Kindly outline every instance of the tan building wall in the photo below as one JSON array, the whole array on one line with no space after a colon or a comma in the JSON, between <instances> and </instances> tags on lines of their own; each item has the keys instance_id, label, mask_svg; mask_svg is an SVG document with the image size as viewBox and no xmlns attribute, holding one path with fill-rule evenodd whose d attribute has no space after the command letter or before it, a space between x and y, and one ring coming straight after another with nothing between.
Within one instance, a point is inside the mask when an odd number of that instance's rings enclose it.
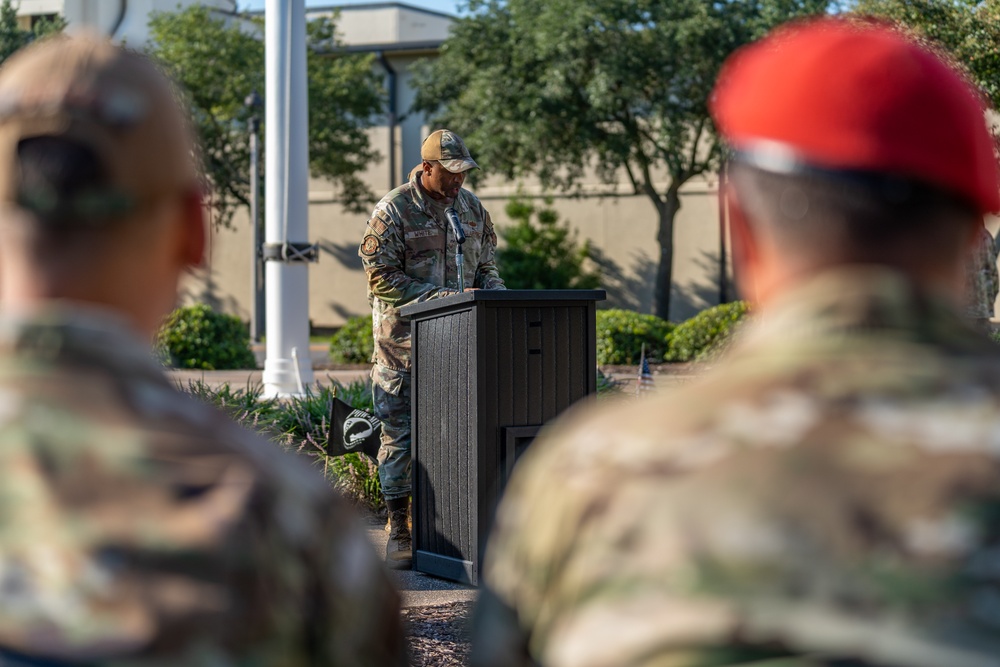
<instances>
[{"instance_id":1,"label":"tan building wall","mask_svg":"<svg viewBox=\"0 0 1000 667\"><path fill-rule=\"evenodd\" d=\"M588 240L600 251L600 268L609 297L604 307L622 307L650 313L658 252L655 209L645 196L614 197L593 195L580 197L556 196L554 206L579 234L579 241ZM350 214L321 190L312 190L309 218L311 240L321 245L320 261L310 266L310 318L314 328L340 327L349 317L368 313L364 278L357 252L368 214ZM675 240L674 286L671 320L680 321L719 301L719 236L717 188L715 182L701 181L689 184L683 191L681 210L676 221ZM220 229L213 232L207 266L185 282L185 301L204 301L248 320L250 311L251 245L247 213L244 209L235 216L232 229ZM510 223L504 211L508 196L517 189L510 184L487 186L477 191L500 229ZM380 194L385 193L384 163L373 168L382 176Z\"/></svg>"},{"instance_id":2,"label":"tan building wall","mask_svg":"<svg viewBox=\"0 0 1000 667\"><path fill-rule=\"evenodd\" d=\"M23 28L31 28L31 17L59 14L66 20L70 28L86 27L107 35L118 25L114 38L133 46L140 46L146 43L149 37L148 24L149 16L155 12L170 12L195 4L205 5L213 9L228 13L236 12L236 0L129 0L124 3L120 0L20 0L16 10ZM120 15L124 7L125 15Z\"/></svg>"},{"instance_id":3,"label":"tan building wall","mask_svg":"<svg viewBox=\"0 0 1000 667\"><path fill-rule=\"evenodd\" d=\"M411 168L418 164L420 143L429 130L420 114L408 113L414 98L411 67L420 57L434 54L435 46L446 38L452 20L447 16L394 3L341 7L338 28L350 50L375 53L385 57L396 75L397 113L402 117L393 136L394 174L389 175L389 135L387 121L369 131L372 144L382 155L382 161L371 164L362 176L378 199L402 182ZM579 241L590 240L600 254L600 267L610 299L603 305L651 312L658 254L656 210L646 197L631 195L624 179L612 189L593 180L584 184L582 197L555 195L555 206L563 219L579 232ZM309 308L312 326L325 329L341 326L347 318L369 312L363 274L357 252L368 215L347 213L338 203L331 184L315 180L310 183L309 238L321 246L320 262L310 266ZM719 232L716 182L709 178L685 186L675 232L674 283L671 318L679 321L719 301ZM248 320L250 312L251 270L251 242L246 210L236 215L232 229L218 230L213 234L208 265L185 283L185 299L205 301ZM509 222L504 211L508 197L518 190L518 185L488 178L477 191L500 229ZM538 184L528 181L519 185L528 196L543 196ZM616 192L626 196L608 197L607 192ZM327 13L321 9L311 12L313 16ZM490 165L482 164L488 176Z\"/></svg>"}]
</instances>

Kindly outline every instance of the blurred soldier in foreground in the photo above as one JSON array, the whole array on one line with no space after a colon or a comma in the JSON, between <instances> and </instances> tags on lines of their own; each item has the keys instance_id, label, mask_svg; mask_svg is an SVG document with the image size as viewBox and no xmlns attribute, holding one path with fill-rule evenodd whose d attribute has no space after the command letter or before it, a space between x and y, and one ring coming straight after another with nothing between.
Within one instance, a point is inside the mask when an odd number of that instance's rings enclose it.
<instances>
[{"instance_id":1,"label":"blurred soldier in foreground","mask_svg":"<svg viewBox=\"0 0 1000 667\"><path fill-rule=\"evenodd\" d=\"M201 262L205 235L191 136L170 83L149 61L92 37L59 38L33 45L6 62L0 72L0 512L0 664L173 665L383 666L404 664L396 596L363 533L317 471L175 390L151 355L148 342L173 303L183 270Z\"/></svg>"},{"instance_id":2,"label":"blurred soldier in foreground","mask_svg":"<svg viewBox=\"0 0 1000 667\"><path fill-rule=\"evenodd\" d=\"M397 312L402 306L458 293L459 284L456 263L456 240L449 228L446 212L452 208L457 215L466 238L464 245L464 285L477 289L505 289L494 260L497 242L491 218L478 198L462 186L469 171L478 167L460 137L447 130L437 130L424 140L421 150L422 164L411 172L409 182L390 192L376 205L359 250L368 281L368 296L373 308L374 366L372 371L374 410L382 424L379 475L389 514L390 536L387 545L386 562L392 569L409 569L412 564L411 538L407 521L411 489L410 372L410 321Z\"/></svg>"},{"instance_id":3,"label":"blurred soldier in foreground","mask_svg":"<svg viewBox=\"0 0 1000 667\"><path fill-rule=\"evenodd\" d=\"M1000 180L980 101L964 81L936 57L884 28L829 19L787 28L733 56L720 77L712 104L717 126L733 150L729 199L741 286L758 304L758 320L730 352L729 360L684 390L592 415L572 414L529 452L508 488L486 558L484 594L475 620L473 665L717 667L730 664L780 667L997 667L1000 657L1000 352L963 320L963 260L987 211L1000 209Z\"/></svg>"}]
</instances>

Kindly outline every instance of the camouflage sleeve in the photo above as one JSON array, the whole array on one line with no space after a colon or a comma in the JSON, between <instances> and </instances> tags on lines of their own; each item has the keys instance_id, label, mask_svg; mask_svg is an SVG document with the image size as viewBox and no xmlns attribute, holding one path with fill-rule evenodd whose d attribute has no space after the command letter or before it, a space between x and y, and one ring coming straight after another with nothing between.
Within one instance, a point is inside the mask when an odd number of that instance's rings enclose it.
<instances>
[{"instance_id":1,"label":"camouflage sleeve","mask_svg":"<svg viewBox=\"0 0 1000 667\"><path fill-rule=\"evenodd\" d=\"M319 597L316 593L323 591L322 599L317 600L308 618L319 621L314 629L317 644L323 647L321 660L311 664L354 665L361 667L401 667L407 664L406 651L400 611L400 599L377 558L366 535L339 499L327 509L327 526L315 535L318 545L326 551L326 556L316 562L318 568L316 581L311 583L312 599Z\"/></svg>"},{"instance_id":2,"label":"camouflage sleeve","mask_svg":"<svg viewBox=\"0 0 1000 667\"><path fill-rule=\"evenodd\" d=\"M472 646L469 665L473 667L536 667L537 663L531 657L527 648L527 637L518 624L514 610L506 603L487 585L481 591L474 611Z\"/></svg>"},{"instance_id":3,"label":"camouflage sleeve","mask_svg":"<svg viewBox=\"0 0 1000 667\"><path fill-rule=\"evenodd\" d=\"M246 453L252 456L261 479L252 500L247 502L246 530L240 534L245 538L235 543L229 557L249 570L247 582L257 582L242 595L247 621L237 633L245 643L244 660L225 663L240 667L256 664L279 664L291 667L318 665L365 667L401 667L407 664L405 642L400 612L401 601L353 509L303 457L291 455L270 442L238 432Z\"/></svg>"},{"instance_id":4,"label":"camouflage sleeve","mask_svg":"<svg viewBox=\"0 0 1000 667\"><path fill-rule=\"evenodd\" d=\"M997 266L998 248L994 239L988 230L984 230L984 243L986 247L986 265L989 276L988 305L992 306L1000 292L1000 277ZM990 311L989 316L994 315ZM992 311L992 307L988 310Z\"/></svg>"},{"instance_id":5,"label":"camouflage sleeve","mask_svg":"<svg viewBox=\"0 0 1000 667\"><path fill-rule=\"evenodd\" d=\"M488 212L483 208L484 230L484 236L481 253L474 283L474 287L491 290L506 289L495 260L497 244L497 239L492 220Z\"/></svg>"},{"instance_id":6,"label":"camouflage sleeve","mask_svg":"<svg viewBox=\"0 0 1000 667\"><path fill-rule=\"evenodd\" d=\"M359 248L359 253L366 274L371 295L389 305L397 307L410 303L455 294L454 290L443 288L434 284L416 280L406 274L404 270L405 244L400 226L387 209L377 208L368 222L365 236Z\"/></svg>"},{"instance_id":7,"label":"camouflage sleeve","mask_svg":"<svg viewBox=\"0 0 1000 667\"><path fill-rule=\"evenodd\" d=\"M526 667L534 664L532 656L541 658L548 639L548 632L539 621L552 585L553 567L573 537L568 529L570 516L563 514L565 497L559 492L561 484L553 484L548 466L551 462L552 440L544 434L524 455L505 491L495 518L483 564L483 592L472 623L472 667L491 667L503 665Z\"/></svg>"}]
</instances>

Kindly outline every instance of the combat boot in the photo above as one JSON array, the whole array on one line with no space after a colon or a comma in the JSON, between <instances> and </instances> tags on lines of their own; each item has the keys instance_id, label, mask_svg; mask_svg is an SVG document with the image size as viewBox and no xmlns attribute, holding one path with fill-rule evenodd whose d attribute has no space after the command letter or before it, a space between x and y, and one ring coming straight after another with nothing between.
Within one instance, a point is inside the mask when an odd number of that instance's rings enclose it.
<instances>
[{"instance_id":1,"label":"combat boot","mask_svg":"<svg viewBox=\"0 0 1000 667\"><path fill-rule=\"evenodd\" d=\"M386 504L388 509L390 532L386 549L386 564L390 569L403 570L412 569L412 548L411 535L408 521L409 507L409 497L393 499L387 499Z\"/></svg>"}]
</instances>

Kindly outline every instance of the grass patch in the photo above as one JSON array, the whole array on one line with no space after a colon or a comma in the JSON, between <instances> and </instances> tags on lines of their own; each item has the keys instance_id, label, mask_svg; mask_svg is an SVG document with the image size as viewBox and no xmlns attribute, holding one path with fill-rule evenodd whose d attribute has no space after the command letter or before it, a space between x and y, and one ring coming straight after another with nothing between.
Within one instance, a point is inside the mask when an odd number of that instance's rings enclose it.
<instances>
[{"instance_id":1,"label":"grass patch","mask_svg":"<svg viewBox=\"0 0 1000 667\"><path fill-rule=\"evenodd\" d=\"M371 382L359 380L347 385L335 381L330 385L317 388L309 388L304 396L282 399L271 399L263 397L263 387L259 384L234 389L227 383L215 389L200 381L191 381L182 390L196 398L215 406L246 428L260 433L289 451L294 451L314 459L327 477L342 493L357 504L377 513L385 509L376 464L363 455L355 453L334 457L326 453L330 411L334 395L356 408L372 411Z\"/></svg>"}]
</instances>

